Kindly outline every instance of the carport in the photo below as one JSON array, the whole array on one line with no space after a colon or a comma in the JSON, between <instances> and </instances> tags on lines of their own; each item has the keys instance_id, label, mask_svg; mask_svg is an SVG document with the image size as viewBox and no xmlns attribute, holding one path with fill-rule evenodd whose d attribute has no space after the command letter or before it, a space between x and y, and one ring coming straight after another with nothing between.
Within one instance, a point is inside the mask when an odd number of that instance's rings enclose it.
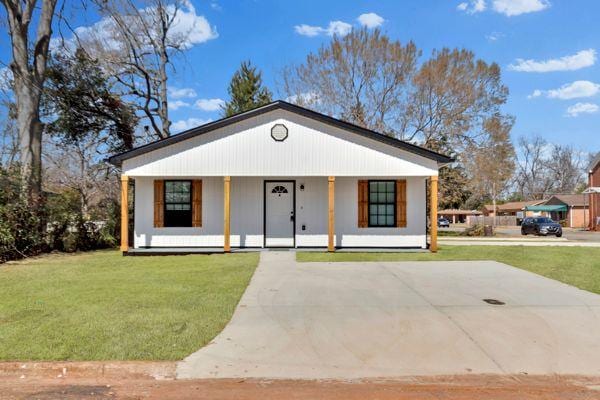
<instances>
[{"instance_id":1,"label":"carport","mask_svg":"<svg viewBox=\"0 0 600 400\"><path fill-rule=\"evenodd\" d=\"M550 216L553 220L558 221L563 220L567 218L568 210L568 205L532 205L525 207L526 212L527 211L540 212L545 213Z\"/></svg>"}]
</instances>

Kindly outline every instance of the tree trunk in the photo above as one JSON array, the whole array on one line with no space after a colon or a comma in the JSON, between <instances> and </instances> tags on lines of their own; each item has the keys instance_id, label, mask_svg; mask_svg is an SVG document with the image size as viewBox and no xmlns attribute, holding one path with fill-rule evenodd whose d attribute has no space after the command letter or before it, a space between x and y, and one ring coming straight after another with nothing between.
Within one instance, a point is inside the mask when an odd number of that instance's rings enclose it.
<instances>
[{"instance_id":1,"label":"tree trunk","mask_svg":"<svg viewBox=\"0 0 600 400\"><path fill-rule=\"evenodd\" d=\"M159 86L160 106L158 110L159 115L161 120L162 128L162 134L163 138L170 137L170 122L168 114L167 86L167 79L168 79L166 70L168 59L166 54L166 50L161 51L161 57L159 72L159 76L160 82Z\"/></svg>"},{"instance_id":2,"label":"tree trunk","mask_svg":"<svg viewBox=\"0 0 600 400\"><path fill-rule=\"evenodd\" d=\"M43 126L40 120L40 101L49 49L49 44L52 31L51 25L57 0L43 0L41 7L37 7L37 0L0 0L0 4L5 7L11 43L12 55L11 68L14 78L14 85L13 89L15 94L21 168L22 194L28 198L29 205L35 209L39 207L42 193L41 164L42 136ZM33 12L38 10L36 35L30 40L31 29L30 24L33 19Z\"/></svg>"},{"instance_id":3,"label":"tree trunk","mask_svg":"<svg viewBox=\"0 0 600 400\"><path fill-rule=\"evenodd\" d=\"M40 94L38 88L32 87L32 83L23 82L23 84L15 85L15 93L17 108L17 117L19 137L19 146L21 170L22 194L26 196L29 203L33 208L37 207L40 203L42 195L42 179L41 175L42 167L41 157L42 147L42 139L43 125L40 120L39 115L39 110Z\"/></svg>"}]
</instances>

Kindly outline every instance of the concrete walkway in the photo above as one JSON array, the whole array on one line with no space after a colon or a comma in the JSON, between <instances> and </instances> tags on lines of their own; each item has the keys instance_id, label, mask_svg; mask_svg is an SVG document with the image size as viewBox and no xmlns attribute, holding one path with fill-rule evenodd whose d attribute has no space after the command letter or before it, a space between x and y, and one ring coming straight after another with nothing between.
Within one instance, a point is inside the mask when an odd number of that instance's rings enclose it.
<instances>
[{"instance_id":1,"label":"concrete walkway","mask_svg":"<svg viewBox=\"0 0 600 400\"><path fill-rule=\"evenodd\" d=\"M239 377L317 379L336 378L391 377L477 373L581 374L600 375L600 296L500 263L487 261L455 262L333 263L295 263L295 252L262 252L259 266L230 323L214 341L179 363L177 369L177 378L234 378ZM506 305L488 305L481 299L498 299Z\"/></svg>"}]
</instances>

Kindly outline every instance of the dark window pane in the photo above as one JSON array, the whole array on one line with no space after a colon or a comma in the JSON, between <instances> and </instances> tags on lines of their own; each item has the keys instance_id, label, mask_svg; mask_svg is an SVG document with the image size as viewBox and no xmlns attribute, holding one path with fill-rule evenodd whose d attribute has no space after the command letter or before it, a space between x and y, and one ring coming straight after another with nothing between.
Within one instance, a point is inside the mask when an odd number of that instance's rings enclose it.
<instances>
[{"instance_id":1,"label":"dark window pane","mask_svg":"<svg viewBox=\"0 0 600 400\"><path fill-rule=\"evenodd\" d=\"M165 181L165 227L191 227L191 181Z\"/></svg>"},{"instance_id":2,"label":"dark window pane","mask_svg":"<svg viewBox=\"0 0 600 400\"><path fill-rule=\"evenodd\" d=\"M395 226L395 182L391 181L369 181L369 226Z\"/></svg>"}]
</instances>

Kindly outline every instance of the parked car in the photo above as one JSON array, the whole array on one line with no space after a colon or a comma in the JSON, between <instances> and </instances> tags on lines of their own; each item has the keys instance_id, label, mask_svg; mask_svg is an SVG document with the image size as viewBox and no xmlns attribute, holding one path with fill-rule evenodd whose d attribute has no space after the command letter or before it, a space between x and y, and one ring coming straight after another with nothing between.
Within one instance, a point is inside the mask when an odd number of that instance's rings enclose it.
<instances>
[{"instance_id":1,"label":"parked car","mask_svg":"<svg viewBox=\"0 0 600 400\"><path fill-rule=\"evenodd\" d=\"M562 237L562 228L560 224L554 221L550 218L544 217L528 217L523 220L521 227L521 234L524 235L531 234L547 236L548 235L554 235L557 237Z\"/></svg>"},{"instance_id":2,"label":"parked car","mask_svg":"<svg viewBox=\"0 0 600 400\"><path fill-rule=\"evenodd\" d=\"M438 227L449 227L450 225L450 224L449 220L443 217L439 217L441 218L438 218Z\"/></svg>"}]
</instances>

